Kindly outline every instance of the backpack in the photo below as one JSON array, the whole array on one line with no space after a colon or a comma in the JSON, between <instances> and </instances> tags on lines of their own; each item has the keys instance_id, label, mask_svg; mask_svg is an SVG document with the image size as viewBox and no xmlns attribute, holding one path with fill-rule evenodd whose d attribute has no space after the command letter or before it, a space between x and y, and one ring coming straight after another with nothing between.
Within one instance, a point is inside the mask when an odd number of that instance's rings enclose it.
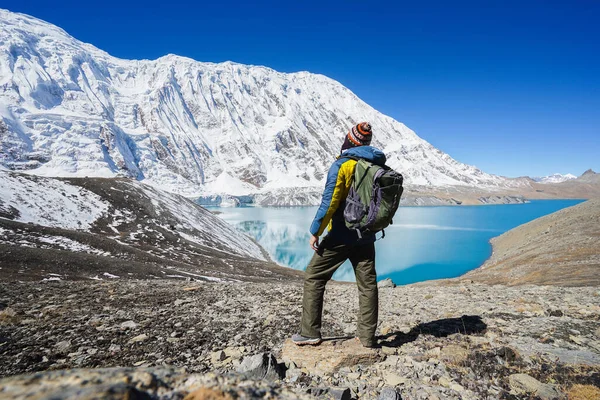
<instances>
[{"instance_id":1,"label":"backpack","mask_svg":"<svg viewBox=\"0 0 600 400\"><path fill-rule=\"evenodd\" d=\"M358 237L362 238L362 232L376 232L383 231L383 238L385 235L384 229L392 223L392 219L398 207L403 190L403 176L399 173L386 166L377 165L363 159L357 159L352 185L347 196L344 212L344 217L347 228L357 231Z\"/></svg>"}]
</instances>

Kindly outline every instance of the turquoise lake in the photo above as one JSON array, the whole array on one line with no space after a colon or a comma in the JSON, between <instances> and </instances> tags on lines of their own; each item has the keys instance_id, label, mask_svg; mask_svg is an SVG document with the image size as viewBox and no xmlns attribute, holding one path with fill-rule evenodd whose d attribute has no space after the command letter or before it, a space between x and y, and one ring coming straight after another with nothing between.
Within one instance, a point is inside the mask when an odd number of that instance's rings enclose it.
<instances>
[{"instance_id":1,"label":"turquoise lake","mask_svg":"<svg viewBox=\"0 0 600 400\"><path fill-rule=\"evenodd\" d=\"M396 284L405 284L434 279L457 277L482 265L491 254L492 249L489 240L517 226L564 208L578 204L583 200L537 200L526 204L510 205L421 207L400 207L394 219L394 224L387 228L385 238L376 242L376 267L379 279L391 278ZM238 208L217 208L221 217L242 231L251 235L266 249L274 260L282 265L301 270L305 269L313 253L308 244L309 235L308 228L315 214L317 207L270 208L266 207L242 207ZM335 280L354 281L352 266L347 262L334 275Z\"/></svg>"}]
</instances>

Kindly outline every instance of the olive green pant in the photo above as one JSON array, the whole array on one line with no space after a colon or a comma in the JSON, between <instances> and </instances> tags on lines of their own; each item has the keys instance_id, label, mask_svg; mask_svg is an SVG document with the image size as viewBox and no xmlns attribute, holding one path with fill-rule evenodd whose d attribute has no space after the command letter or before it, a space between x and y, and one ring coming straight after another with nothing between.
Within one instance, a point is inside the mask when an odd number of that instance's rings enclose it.
<instances>
[{"instance_id":1,"label":"olive green pant","mask_svg":"<svg viewBox=\"0 0 600 400\"><path fill-rule=\"evenodd\" d=\"M374 243L362 245L340 245L323 250L321 255L315 253L305 271L302 320L300 334L305 337L314 338L321 337L321 330L324 292L326 284L332 277L334 273L348 258L351 262L355 273L359 296L359 305L357 335L363 345L368 346L374 346L378 317L378 300L377 277L375 267L375 248Z\"/></svg>"}]
</instances>

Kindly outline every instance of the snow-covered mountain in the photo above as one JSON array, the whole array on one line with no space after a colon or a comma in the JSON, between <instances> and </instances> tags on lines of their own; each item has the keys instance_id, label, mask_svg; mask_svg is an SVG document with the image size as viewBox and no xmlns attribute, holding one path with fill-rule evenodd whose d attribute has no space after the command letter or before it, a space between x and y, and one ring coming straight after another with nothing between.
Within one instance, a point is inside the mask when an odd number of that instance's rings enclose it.
<instances>
[{"instance_id":1,"label":"snow-covered mountain","mask_svg":"<svg viewBox=\"0 0 600 400\"><path fill-rule=\"evenodd\" d=\"M556 173L551 175L543 177L536 177L532 178L535 182L542 183L559 183L575 179L578 177L572 174L564 174Z\"/></svg>"},{"instance_id":2,"label":"snow-covered mountain","mask_svg":"<svg viewBox=\"0 0 600 400\"><path fill-rule=\"evenodd\" d=\"M422 139L403 124L376 111L339 83L324 76L306 72L280 73L268 68L227 62L218 64L200 62L170 54L155 60L122 60L75 39L58 27L26 15L0 10L0 164L9 169L47 176L127 176L189 197L221 194L240 195L252 194L277 204L293 203L299 193L307 204L316 202L328 168L339 150L344 135L353 124L366 119L373 125L375 145L388 155L388 164L404 174L408 184L432 186L463 185L486 187L513 186L521 183L485 173L475 167L460 163Z\"/></svg>"}]
</instances>

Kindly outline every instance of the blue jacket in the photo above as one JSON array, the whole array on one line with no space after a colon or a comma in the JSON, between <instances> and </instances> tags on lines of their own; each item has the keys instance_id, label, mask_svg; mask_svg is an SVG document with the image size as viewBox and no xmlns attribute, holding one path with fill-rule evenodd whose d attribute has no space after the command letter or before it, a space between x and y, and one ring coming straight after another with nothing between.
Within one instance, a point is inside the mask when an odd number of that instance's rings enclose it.
<instances>
[{"instance_id":1,"label":"blue jacket","mask_svg":"<svg viewBox=\"0 0 600 400\"><path fill-rule=\"evenodd\" d=\"M345 201L353 181L353 177L356 164L356 160L348 157L364 159L378 165L385 165L386 158L383 152L371 146L361 146L348 149L333 163L328 172L327 179L320 206L310 227L310 234L320 236L328 226L327 241L329 245L358 243L359 239L356 232L347 228L344 220L343 213L345 206ZM375 234L367 234L359 241L367 243L375 240Z\"/></svg>"}]
</instances>

